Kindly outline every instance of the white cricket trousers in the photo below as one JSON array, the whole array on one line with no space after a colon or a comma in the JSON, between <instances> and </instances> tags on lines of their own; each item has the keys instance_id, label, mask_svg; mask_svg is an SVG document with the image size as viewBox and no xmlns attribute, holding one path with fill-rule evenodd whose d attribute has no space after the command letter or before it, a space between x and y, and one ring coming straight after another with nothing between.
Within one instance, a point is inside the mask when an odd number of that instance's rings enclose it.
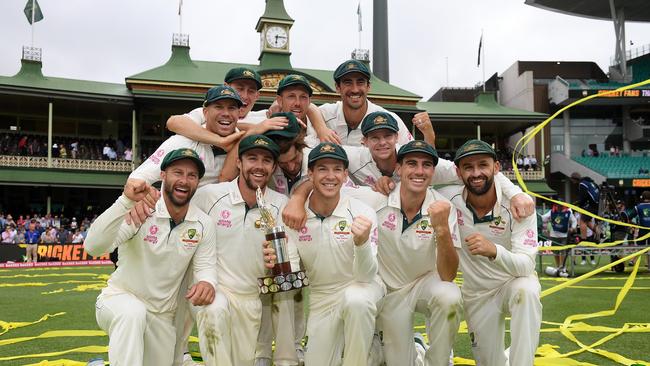
<instances>
[{"instance_id":1,"label":"white cricket trousers","mask_svg":"<svg viewBox=\"0 0 650 366\"><path fill-rule=\"evenodd\" d=\"M307 322L307 331L308 341L305 352L305 366L364 366L368 364L368 358L375 328L375 320L378 309L378 304L385 294L384 285L374 282L368 283L355 282L332 294L322 295L312 289L310 293L309 306L309 314Z\"/></svg>"},{"instance_id":2,"label":"white cricket trousers","mask_svg":"<svg viewBox=\"0 0 650 366\"><path fill-rule=\"evenodd\" d=\"M414 344L413 329L413 313L418 312L426 316L426 329L430 345L424 357L424 366L448 366L449 358L460 322L462 305L462 298L460 290L457 285L452 282L441 281L437 273L428 273L408 286L388 294L384 299L382 307L378 317L378 328L383 331L383 338L385 361L387 366L398 366L415 365L417 356Z\"/></svg>"},{"instance_id":3,"label":"white cricket trousers","mask_svg":"<svg viewBox=\"0 0 650 366\"><path fill-rule=\"evenodd\" d=\"M264 358L273 359L274 364L280 366L294 366L299 364L296 351L304 334L304 315L302 307L302 301L293 303L296 296L302 297L302 290L295 290L289 292L274 294L260 295L262 306L261 326L258 339L256 353L256 358ZM274 338L275 340L275 352L272 351L272 344Z\"/></svg>"},{"instance_id":4,"label":"white cricket trousers","mask_svg":"<svg viewBox=\"0 0 650 366\"><path fill-rule=\"evenodd\" d=\"M486 295L467 294L463 293L465 313L473 352L477 366L502 366L506 364L506 358L504 352L505 318L509 313L511 317L510 325L511 339L509 362L510 366L532 366L534 362L534 357L538 344L542 313L542 306L540 300L541 287L536 274L525 277L520 277L510 280L494 291Z\"/></svg>"},{"instance_id":5,"label":"white cricket trousers","mask_svg":"<svg viewBox=\"0 0 650 366\"><path fill-rule=\"evenodd\" d=\"M109 360L111 365L118 366L131 366L135 365L152 366L159 366L172 365L174 352L175 330L173 323L173 313L154 313L147 311L145 304L132 294L125 292L109 295L99 294L96 303L96 319L99 327L109 335Z\"/></svg>"}]
</instances>

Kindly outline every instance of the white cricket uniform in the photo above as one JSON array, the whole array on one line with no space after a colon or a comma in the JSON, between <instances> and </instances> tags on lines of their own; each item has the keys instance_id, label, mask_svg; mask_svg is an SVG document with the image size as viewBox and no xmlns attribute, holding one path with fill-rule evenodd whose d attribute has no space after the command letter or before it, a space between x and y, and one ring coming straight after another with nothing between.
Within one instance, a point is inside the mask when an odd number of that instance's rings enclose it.
<instances>
[{"instance_id":1,"label":"white cricket uniform","mask_svg":"<svg viewBox=\"0 0 650 366\"><path fill-rule=\"evenodd\" d=\"M466 202L467 194L462 187L445 187L440 192L451 200L456 209L457 219L463 247L460 254L460 262L463 273L462 291L465 311L474 355L478 365L504 365L506 361L504 350L505 316L510 313L511 343L509 361L511 366L532 365L539 340L539 333L541 324L542 306L540 302L540 285L535 270L535 257L537 253L537 233L536 216L532 215L519 222L513 219L510 209L510 200L503 196L499 182L495 180L497 202L492 212L479 219ZM479 233L496 245L497 255L493 260L483 256L470 254L464 239L475 233Z\"/></svg>"},{"instance_id":2,"label":"white cricket uniform","mask_svg":"<svg viewBox=\"0 0 650 366\"><path fill-rule=\"evenodd\" d=\"M263 121L267 119L267 110L260 110L258 111L251 111L243 118L239 119L238 123L239 122L254 124L258 124ZM203 111L203 107L198 107L189 112L183 115L193 120L197 124L203 125L206 123Z\"/></svg>"},{"instance_id":3,"label":"white cricket uniform","mask_svg":"<svg viewBox=\"0 0 650 366\"><path fill-rule=\"evenodd\" d=\"M190 139L181 135L175 135L170 137L160 145L154 153L129 175L129 178L141 179L151 184L160 180L160 166L165 156L171 151L182 148L190 148L197 152L205 167L205 173L199 182L199 186L217 182L226 157L226 153L214 153L212 145L198 142Z\"/></svg>"},{"instance_id":4,"label":"white cricket uniform","mask_svg":"<svg viewBox=\"0 0 650 366\"><path fill-rule=\"evenodd\" d=\"M383 176L372 156L370 150L364 146L342 146L348 156L349 164L348 170L349 172L349 177L355 184L363 186L374 186L379 178ZM399 176L393 172L390 177L395 183L399 182ZM396 145L396 150L399 150L400 145Z\"/></svg>"},{"instance_id":5,"label":"white cricket uniform","mask_svg":"<svg viewBox=\"0 0 650 366\"><path fill-rule=\"evenodd\" d=\"M462 299L460 290L455 283L440 280L436 264L437 250L434 231L427 210L430 204L438 200L449 201L432 188L428 190L419 213L409 225L401 211L400 182L388 197L373 191L367 187L352 189L346 188L343 192L359 199L376 210L378 221L378 251L379 273L388 290L377 320L379 329L383 331L383 337L385 361L387 366L412 365L424 361L424 365L448 365L449 357L460 322ZM416 363L417 356L413 341L413 325L412 321L414 311L426 315L426 327L430 346L423 359ZM448 219L453 246L458 250L462 248L454 209Z\"/></svg>"},{"instance_id":6,"label":"white cricket uniform","mask_svg":"<svg viewBox=\"0 0 650 366\"><path fill-rule=\"evenodd\" d=\"M193 199L197 206L209 215L217 230L216 238L217 264L220 276L217 288L217 297L213 303L200 309L192 307L199 329L199 339L203 357L207 365L253 365L256 345L260 325L261 305L257 279L266 275L267 271L264 265L262 247L265 237L263 231L255 226L260 218L260 210L256 207L248 208L240 193L237 179L230 182L208 185L198 190ZM287 197L266 188L264 196L278 222L281 224L281 210L287 201ZM281 306L291 306L291 302L287 300ZM292 263L294 269L298 263ZM292 257L297 258L295 252Z\"/></svg>"},{"instance_id":7,"label":"white cricket uniform","mask_svg":"<svg viewBox=\"0 0 650 366\"><path fill-rule=\"evenodd\" d=\"M360 146L363 135L361 131L361 122L356 129L350 131L346 122L344 115L342 101L334 103L327 103L319 106L327 127L335 131L341 140L343 145ZM367 99L367 108L366 115L379 111L386 112L392 115L396 120L399 126L398 139L398 143L403 145L413 140L413 137L406 127L401 118L394 113L386 110L384 108L373 103ZM312 148L320 142L313 127L309 123L307 131L306 143Z\"/></svg>"},{"instance_id":8,"label":"white cricket uniform","mask_svg":"<svg viewBox=\"0 0 650 366\"><path fill-rule=\"evenodd\" d=\"M163 199L158 201L154 213L139 227L126 225L123 218L136 203L121 195L112 206L96 219L88 232L84 247L91 255L98 256L119 247L119 266L109 279L106 287L97 298L96 317L98 324L109 336L109 359L112 365L172 365L175 337L173 320L177 302L177 296L184 275L191 262L195 280L208 282L217 288L215 229L208 216L191 203L183 222L175 225L171 219Z\"/></svg>"},{"instance_id":9,"label":"white cricket uniform","mask_svg":"<svg viewBox=\"0 0 650 366\"><path fill-rule=\"evenodd\" d=\"M300 231L288 230L287 234L290 242L295 243L310 283L309 314L307 322L308 343L306 347L305 364L311 366L329 365L359 366L366 365L375 327L375 319L378 309L378 304L385 293L385 288L377 273L378 266L375 251L377 236L376 215L372 209L356 199L342 195L337 206L329 217L318 217L308 208L310 199L306 201L307 218L306 225ZM351 229L352 220L361 214L372 221L371 234L367 242L360 246L355 246Z\"/></svg>"}]
</instances>

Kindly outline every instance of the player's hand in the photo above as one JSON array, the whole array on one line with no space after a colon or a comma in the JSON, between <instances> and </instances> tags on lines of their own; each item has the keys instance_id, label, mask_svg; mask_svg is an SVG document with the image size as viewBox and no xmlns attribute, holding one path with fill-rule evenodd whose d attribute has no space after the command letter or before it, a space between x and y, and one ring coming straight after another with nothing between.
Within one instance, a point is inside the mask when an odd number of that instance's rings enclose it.
<instances>
[{"instance_id":1,"label":"player's hand","mask_svg":"<svg viewBox=\"0 0 650 366\"><path fill-rule=\"evenodd\" d=\"M307 215L304 206L304 202L300 202L294 198L290 198L282 212L282 218L285 225L292 229L297 230L305 226L306 222Z\"/></svg>"},{"instance_id":2,"label":"player's hand","mask_svg":"<svg viewBox=\"0 0 650 366\"><path fill-rule=\"evenodd\" d=\"M321 142L329 142L334 143L340 145L342 145L341 139L335 131L327 127L325 127L315 132L320 141Z\"/></svg>"},{"instance_id":3,"label":"player's hand","mask_svg":"<svg viewBox=\"0 0 650 366\"><path fill-rule=\"evenodd\" d=\"M440 231L445 229L449 230L449 225L448 221L451 209L451 204L447 201L441 200L437 200L430 204L427 210L429 217L430 217L431 225L436 231Z\"/></svg>"},{"instance_id":4,"label":"player's hand","mask_svg":"<svg viewBox=\"0 0 650 366\"><path fill-rule=\"evenodd\" d=\"M271 246L271 242L266 240L263 244L263 252L264 264L266 268L272 269L276 263L277 257L275 253L275 249Z\"/></svg>"},{"instance_id":5,"label":"player's hand","mask_svg":"<svg viewBox=\"0 0 650 366\"><path fill-rule=\"evenodd\" d=\"M289 122L288 118L279 116L270 118L269 118L252 127L249 131L249 133L259 134L263 134L269 131L274 130L283 130L287 126Z\"/></svg>"},{"instance_id":6,"label":"player's hand","mask_svg":"<svg viewBox=\"0 0 650 366\"><path fill-rule=\"evenodd\" d=\"M296 119L300 126L303 131L307 129L307 124L301 120L301 119L296 116Z\"/></svg>"},{"instance_id":7,"label":"player's hand","mask_svg":"<svg viewBox=\"0 0 650 366\"><path fill-rule=\"evenodd\" d=\"M156 189L152 187L143 180L133 178L129 178L125 184L123 192L125 196L129 199L133 201L138 202L144 199L149 195L151 195L151 191Z\"/></svg>"},{"instance_id":8,"label":"player's hand","mask_svg":"<svg viewBox=\"0 0 650 366\"><path fill-rule=\"evenodd\" d=\"M523 193L519 193L512 197L510 205L510 209L513 214L513 216L517 221L521 221L522 219L526 218L531 215L535 212L535 207L533 199L527 194L522 192Z\"/></svg>"},{"instance_id":9,"label":"player's hand","mask_svg":"<svg viewBox=\"0 0 650 366\"><path fill-rule=\"evenodd\" d=\"M496 257L497 251L495 244L488 240L482 235L478 233L475 233L468 236L465 240L467 244L469 252L473 255L479 255L487 257L492 259Z\"/></svg>"},{"instance_id":10,"label":"player's hand","mask_svg":"<svg viewBox=\"0 0 650 366\"><path fill-rule=\"evenodd\" d=\"M352 224L351 229L353 236L354 243L356 246L360 246L367 242L369 238L372 225L371 220L361 215L355 217Z\"/></svg>"},{"instance_id":11,"label":"player's hand","mask_svg":"<svg viewBox=\"0 0 650 366\"><path fill-rule=\"evenodd\" d=\"M372 188L375 191L382 194L387 196L394 190L395 186L396 186L394 182L391 178L386 176L381 176L383 177L380 177Z\"/></svg>"},{"instance_id":12,"label":"player's hand","mask_svg":"<svg viewBox=\"0 0 650 366\"><path fill-rule=\"evenodd\" d=\"M236 147L241 138L246 134L246 131L237 131L225 137L214 134L216 140L215 140L213 144L221 148L225 151L228 152Z\"/></svg>"},{"instance_id":13,"label":"player's hand","mask_svg":"<svg viewBox=\"0 0 650 366\"><path fill-rule=\"evenodd\" d=\"M279 113L283 111L282 110L280 106L275 99L269 108L268 107L267 114L267 118L270 118L271 115L275 113Z\"/></svg>"},{"instance_id":14,"label":"player's hand","mask_svg":"<svg viewBox=\"0 0 650 366\"><path fill-rule=\"evenodd\" d=\"M413 125L415 125L422 133L426 133L428 131L433 131L432 123L429 116L427 112L422 112L415 114L412 120Z\"/></svg>"},{"instance_id":15,"label":"player's hand","mask_svg":"<svg viewBox=\"0 0 650 366\"><path fill-rule=\"evenodd\" d=\"M192 286L188 291L185 297L187 299L195 306L209 305L214 301L215 295L215 290L213 286L209 283L204 281L200 281Z\"/></svg>"},{"instance_id":16,"label":"player's hand","mask_svg":"<svg viewBox=\"0 0 650 366\"><path fill-rule=\"evenodd\" d=\"M125 219L128 226L133 224L137 227L140 227L147 219L147 218L152 216L155 210L151 207L144 201L141 201L136 203L134 207L126 214Z\"/></svg>"}]
</instances>

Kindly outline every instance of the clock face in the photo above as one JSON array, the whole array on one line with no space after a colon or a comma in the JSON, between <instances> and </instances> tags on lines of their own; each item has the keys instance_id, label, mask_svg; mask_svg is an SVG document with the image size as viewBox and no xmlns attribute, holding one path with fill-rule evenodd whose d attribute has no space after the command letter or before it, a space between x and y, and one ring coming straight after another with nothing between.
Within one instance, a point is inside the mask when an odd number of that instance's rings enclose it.
<instances>
[{"instance_id":1,"label":"clock face","mask_svg":"<svg viewBox=\"0 0 650 366\"><path fill-rule=\"evenodd\" d=\"M282 27L278 26L270 26L266 31L266 41L269 46L273 48L281 48L285 47L288 41L288 35L286 29Z\"/></svg>"}]
</instances>

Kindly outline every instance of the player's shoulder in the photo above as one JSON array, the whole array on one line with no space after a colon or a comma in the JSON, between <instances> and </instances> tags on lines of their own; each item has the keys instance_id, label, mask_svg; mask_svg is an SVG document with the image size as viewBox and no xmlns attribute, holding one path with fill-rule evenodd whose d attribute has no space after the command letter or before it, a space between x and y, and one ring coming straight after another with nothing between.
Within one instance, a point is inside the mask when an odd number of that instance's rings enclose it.
<instances>
[{"instance_id":1,"label":"player's shoulder","mask_svg":"<svg viewBox=\"0 0 650 366\"><path fill-rule=\"evenodd\" d=\"M287 196L272 189L267 187L267 189L266 196L270 203L279 207L286 205L288 198Z\"/></svg>"},{"instance_id":2,"label":"player's shoulder","mask_svg":"<svg viewBox=\"0 0 650 366\"><path fill-rule=\"evenodd\" d=\"M434 190L434 192L448 200L454 203L454 201L462 200L462 194L464 187L463 185L446 185L448 186L441 187Z\"/></svg>"},{"instance_id":3,"label":"player's shoulder","mask_svg":"<svg viewBox=\"0 0 650 366\"><path fill-rule=\"evenodd\" d=\"M336 117L336 116L338 112L339 108L341 108L342 104L339 100L338 102L332 103L327 103L323 104L318 107L323 115L324 119L327 120Z\"/></svg>"},{"instance_id":4,"label":"player's shoulder","mask_svg":"<svg viewBox=\"0 0 650 366\"><path fill-rule=\"evenodd\" d=\"M359 215L363 215L367 217L376 217L376 211L366 203L356 198L349 196L344 197L348 200L347 204L350 211L353 215L355 217Z\"/></svg>"}]
</instances>

